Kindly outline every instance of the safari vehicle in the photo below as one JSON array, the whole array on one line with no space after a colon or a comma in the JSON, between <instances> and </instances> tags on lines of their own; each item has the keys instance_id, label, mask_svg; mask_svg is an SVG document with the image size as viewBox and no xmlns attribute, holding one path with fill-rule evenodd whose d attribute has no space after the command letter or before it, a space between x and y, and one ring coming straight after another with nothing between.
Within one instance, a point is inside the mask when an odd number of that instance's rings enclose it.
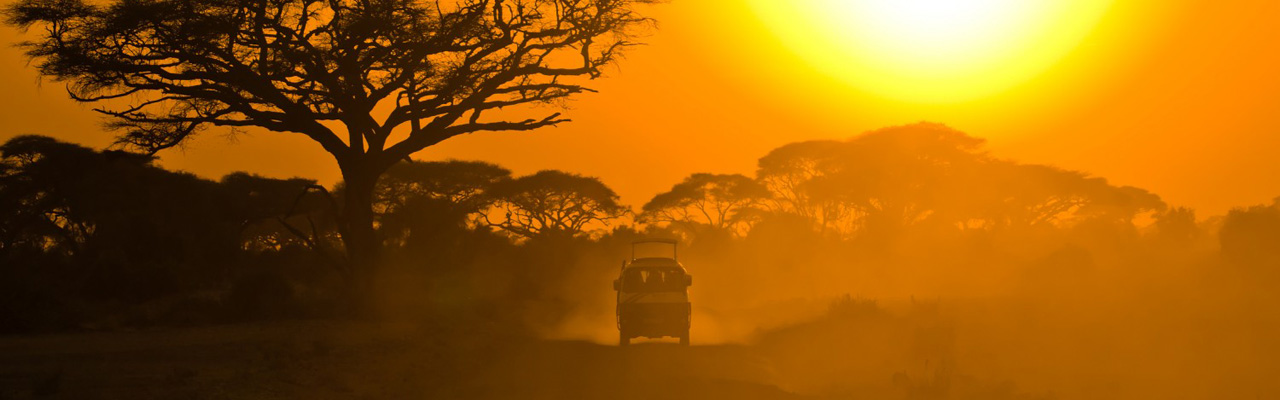
<instances>
[{"instance_id":1,"label":"safari vehicle","mask_svg":"<svg viewBox=\"0 0 1280 400\"><path fill-rule=\"evenodd\" d=\"M691 306L687 289L692 283L692 278L677 260L677 242L673 240L651 239L633 242L631 260L623 262L619 278L613 282L617 295L616 314L621 346L629 345L632 338L642 337L651 338L677 337L682 345L688 345L690 340ZM636 257L636 246L654 244L671 246L670 257Z\"/></svg>"}]
</instances>

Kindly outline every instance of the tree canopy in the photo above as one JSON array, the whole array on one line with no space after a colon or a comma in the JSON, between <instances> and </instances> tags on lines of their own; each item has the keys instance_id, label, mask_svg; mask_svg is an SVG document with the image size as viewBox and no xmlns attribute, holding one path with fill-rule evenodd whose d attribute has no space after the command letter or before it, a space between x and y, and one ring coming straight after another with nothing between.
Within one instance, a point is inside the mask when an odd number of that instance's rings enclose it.
<instances>
[{"instance_id":1,"label":"tree canopy","mask_svg":"<svg viewBox=\"0 0 1280 400\"><path fill-rule=\"evenodd\" d=\"M448 231L466 227L477 219L477 214L486 211L495 200L490 194L493 186L510 179L510 171L497 165L485 162L451 160L426 162L407 162L396 164L381 178L375 192L375 210L380 227L380 233L387 242L402 242L417 233L420 238L425 231Z\"/></svg>"},{"instance_id":2,"label":"tree canopy","mask_svg":"<svg viewBox=\"0 0 1280 400\"><path fill-rule=\"evenodd\" d=\"M646 223L668 223L686 225L701 225L715 230L735 233L747 223L752 212L766 199L771 197L769 190L763 185L748 177L738 174L715 174L700 173L691 175L668 191L659 194L643 206L639 221Z\"/></svg>"},{"instance_id":3,"label":"tree canopy","mask_svg":"<svg viewBox=\"0 0 1280 400\"><path fill-rule=\"evenodd\" d=\"M8 7L8 23L24 28L38 25L45 29L38 39L22 43L42 74L68 83L72 97L81 101L121 100L96 109L113 118L113 126L124 131L119 141L153 151L175 146L207 126L252 127L306 134L345 164L363 153L385 153L378 162L385 167L427 146L456 135L483 130L533 129L566 121L556 113L532 120L506 121L481 118L484 112L517 105L549 102L590 90L573 76L596 77L632 43L631 32L646 21L633 7L649 0L463 0L448 2L397 0L329 1L310 0L114 1L101 5L78 0L22 0ZM407 139L391 144L392 131L410 126ZM328 122L339 122L346 132L335 130Z\"/></svg>"},{"instance_id":4,"label":"tree canopy","mask_svg":"<svg viewBox=\"0 0 1280 400\"><path fill-rule=\"evenodd\" d=\"M583 234L593 224L605 224L630 213L629 209L619 203L617 194L598 179L554 170L544 170L534 174L502 182L494 186L491 192L497 209L490 212L488 218L491 225L517 236L525 238L548 235L564 235L573 236Z\"/></svg>"},{"instance_id":5,"label":"tree canopy","mask_svg":"<svg viewBox=\"0 0 1280 400\"><path fill-rule=\"evenodd\" d=\"M538 118L514 119L500 110L514 107L555 104L589 90L587 80L602 76L605 67L617 61L649 21L637 8L655 0L464 0L442 1L400 0L115 0L99 3L82 0L19 0L5 10L8 24L22 28L40 27L37 37L21 44L41 74L66 83L72 99L97 105L96 111L109 118L108 126L120 132L116 142L152 153L181 144L208 127L255 128L306 135L334 157L345 181L340 232L361 291L367 293L382 245L375 230L374 188L380 174L419 150L458 135L482 131L532 130L569 121L559 113L540 109Z\"/></svg>"}]
</instances>

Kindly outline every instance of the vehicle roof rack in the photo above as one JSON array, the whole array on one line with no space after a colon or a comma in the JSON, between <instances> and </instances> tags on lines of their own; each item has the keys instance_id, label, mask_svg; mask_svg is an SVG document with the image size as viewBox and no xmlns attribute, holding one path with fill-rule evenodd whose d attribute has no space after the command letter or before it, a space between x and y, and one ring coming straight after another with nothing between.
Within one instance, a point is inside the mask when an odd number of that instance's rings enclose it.
<instances>
[{"instance_id":1,"label":"vehicle roof rack","mask_svg":"<svg viewBox=\"0 0 1280 400\"><path fill-rule=\"evenodd\" d=\"M672 259L678 261L678 245L679 241L674 239L654 238L649 238L633 241L632 244L632 261L636 260L635 253L636 245L648 243L663 243L672 245Z\"/></svg>"}]
</instances>

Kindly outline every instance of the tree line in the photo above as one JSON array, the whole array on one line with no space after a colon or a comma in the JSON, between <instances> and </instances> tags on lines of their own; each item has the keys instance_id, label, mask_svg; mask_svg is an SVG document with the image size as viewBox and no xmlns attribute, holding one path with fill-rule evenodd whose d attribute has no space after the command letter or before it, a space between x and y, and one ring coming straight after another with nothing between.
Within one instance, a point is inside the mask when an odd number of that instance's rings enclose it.
<instances>
[{"instance_id":1,"label":"tree line","mask_svg":"<svg viewBox=\"0 0 1280 400\"><path fill-rule=\"evenodd\" d=\"M945 248L945 244L1005 237L1056 237L1083 230L1099 240L1122 243L1125 237L1149 236L1184 245L1204 238L1207 223L1220 225L1222 252L1243 263L1274 263L1280 256L1268 243L1280 236L1280 207L1273 205L1234 210L1226 217L1202 223L1189 208L1170 208L1157 196L1140 188L1112 185L1104 179L1054 167L1008 161L986 154L981 140L942 125L923 123L875 130L844 140L807 141L780 146L759 159L756 175L694 173L636 209L620 203L618 195L600 179L552 169L518 177L499 165L475 161L405 161L392 166L376 185L373 196L376 233L389 266L421 274L416 293L448 292L464 286L487 293L490 306L554 299L559 313L574 306L576 288L560 286L585 276L605 278L628 240L644 236L678 237L715 259L715 249L747 242L788 254L809 253L813 242L862 254L889 254L900 249ZM0 259L6 296L3 325L15 329L67 328L111 308L175 300L199 305L208 311L123 317L113 323L202 319L194 322L340 313L351 278L340 220L348 191L342 182L329 189L305 178L278 179L237 172L215 181L158 167L153 156L117 150L100 151L42 136L18 136L0 146ZM451 300L481 303L472 292ZM591 262L583 262L581 254L595 254ZM785 273L761 269L759 276Z\"/></svg>"}]
</instances>

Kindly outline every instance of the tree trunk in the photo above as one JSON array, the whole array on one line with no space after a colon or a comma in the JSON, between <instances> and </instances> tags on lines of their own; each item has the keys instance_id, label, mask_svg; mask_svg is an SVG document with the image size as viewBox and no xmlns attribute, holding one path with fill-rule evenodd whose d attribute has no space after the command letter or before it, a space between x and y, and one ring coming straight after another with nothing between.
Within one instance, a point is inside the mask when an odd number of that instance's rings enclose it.
<instances>
[{"instance_id":1,"label":"tree trunk","mask_svg":"<svg viewBox=\"0 0 1280 400\"><path fill-rule=\"evenodd\" d=\"M350 287L354 309L359 313L370 313L374 292L374 283L379 265L381 252L381 242L374 228L373 193L379 174L367 169L344 169L343 174L345 185L345 192L341 224L343 225L342 238L346 251L351 280Z\"/></svg>"}]
</instances>

